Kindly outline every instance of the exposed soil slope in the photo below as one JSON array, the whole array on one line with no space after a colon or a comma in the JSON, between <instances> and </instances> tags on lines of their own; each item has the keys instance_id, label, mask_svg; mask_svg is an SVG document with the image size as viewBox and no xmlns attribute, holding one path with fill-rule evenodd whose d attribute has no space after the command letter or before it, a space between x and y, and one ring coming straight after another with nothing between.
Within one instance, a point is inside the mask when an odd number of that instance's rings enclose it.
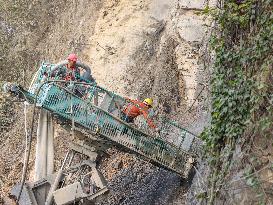
<instances>
[{"instance_id":1,"label":"exposed soil slope","mask_svg":"<svg viewBox=\"0 0 273 205\"><path fill-rule=\"evenodd\" d=\"M203 17L195 14L192 10L201 5L190 5L183 3L184 1L129 0L81 1L77 3L71 0L46 3L19 1L22 11L29 10L29 15L22 16L25 23L16 21L15 16L10 16L9 12L14 8L8 0L5 4L4 18L0 19L1 39L8 39L7 48L2 57L7 67L1 67L0 81L15 81L22 84L27 85L38 65L43 59L54 63L64 58L71 52L76 52L81 60L92 66L92 72L98 83L118 93L129 97L141 99L152 96L155 100L155 109L159 113L163 113L173 118L198 135L208 121L208 92L206 88L208 77L208 69L203 65L206 58L206 30L202 23L207 23ZM177 175L153 166L131 155L126 155L115 150L110 151L113 155L101 164L102 170L109 182L111 190L106 199L102 198L97 204L184 204L185 182L181 181ZM7 128L1 136L1 153L0 157L1 173L1 197L20 179L24 144L23 105L19 103L14 110L16 117L11 125L7 124ZM57 168L70 140L69 133L56 125L56 168ZM34 163L34 158L32 154L30 168ZM120 166L114 167L117 162Z\"/></svg>"}]
</instances>

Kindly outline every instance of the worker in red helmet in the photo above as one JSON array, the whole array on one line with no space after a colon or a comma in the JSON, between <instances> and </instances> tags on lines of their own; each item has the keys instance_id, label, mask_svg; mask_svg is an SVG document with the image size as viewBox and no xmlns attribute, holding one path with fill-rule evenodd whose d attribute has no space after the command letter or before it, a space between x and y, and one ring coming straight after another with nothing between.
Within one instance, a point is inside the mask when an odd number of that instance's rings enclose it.
<instances>
[{"instance_id":1,"label":"worker in red helmet","mask_svg":"<svg viewBox=\"0 0 273 205\"><path fill-rule=\"evenodd\" d=\"M89 66L78 61L76 54L72 53L71 55L70 53L66 60L63 61L58 63L54 66L53 67L51 71L52 75L51 76L53 77L57 75L63 76L65 80L81 81L88 82L95 82L95 81L91 74L91 70ZM80 72L80 68L84 69L85 72L81 75Z\"/></svg>"},{"instance_id":2,"label":"worker in red helmet","mask_svg":"<svg viewBox=\"0 0 273 205\"><path fill-rule=\"evenodd\" d=\"M135 118L140 115L144 115L143 116L146 120L149 126L150 127L155 129L156 127L152 120L148 117L149 115L149 109L152 108L153 104L153 100L151 98L147 98L142 102L138 100L134 100L127 98L125 98L126 100L131 102L131 104L127 106L122 110L121 115L122 113L121 119L129 123L133 123Z\"/></svg>"}]
</instances>

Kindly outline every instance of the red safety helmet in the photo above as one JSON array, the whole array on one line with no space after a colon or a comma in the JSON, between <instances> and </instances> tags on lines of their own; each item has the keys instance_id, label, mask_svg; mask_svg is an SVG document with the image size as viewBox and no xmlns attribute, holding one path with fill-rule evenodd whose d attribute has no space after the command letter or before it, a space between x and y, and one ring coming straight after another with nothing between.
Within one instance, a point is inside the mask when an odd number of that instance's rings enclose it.
<instances>
[{"instance_id":1,"label":"red safety helmet","mask_svg":"<svg viewBox=\"0 0 273 205\"><path fill-rule=\"evenodd\" d=\"M71 55L70 53L67 59L68 60L75 62L77 61L77 57L76 54L72 53Z\"/></svg>"}]
</instances>

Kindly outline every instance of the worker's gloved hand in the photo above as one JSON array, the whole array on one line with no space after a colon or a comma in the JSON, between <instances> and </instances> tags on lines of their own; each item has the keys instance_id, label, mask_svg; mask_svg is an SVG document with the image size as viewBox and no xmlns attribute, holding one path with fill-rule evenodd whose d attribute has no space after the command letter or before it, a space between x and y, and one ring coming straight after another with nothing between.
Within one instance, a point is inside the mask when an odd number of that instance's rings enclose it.
<instances>
[{"instance_id":1,"label":"worker's gloved hand","mask_svg":"<svg viewBox=\"0 0 273 205\"><path fill-rule=\"evenodd\" d=\"M155 128L155 131L158 133L160 133L160 128Z\"/></svg>"},{"instance_id":2,"label":"worker's gloved hand","mask_svg":"<svg viewBox=\"0 0 273 205\"><path fill-rule=\"evenodd\" d=\"M45 82L46 81L48 77L48 73L47 72L43 72L42 81L43 82Z\"/></svg>"}]
</instances>

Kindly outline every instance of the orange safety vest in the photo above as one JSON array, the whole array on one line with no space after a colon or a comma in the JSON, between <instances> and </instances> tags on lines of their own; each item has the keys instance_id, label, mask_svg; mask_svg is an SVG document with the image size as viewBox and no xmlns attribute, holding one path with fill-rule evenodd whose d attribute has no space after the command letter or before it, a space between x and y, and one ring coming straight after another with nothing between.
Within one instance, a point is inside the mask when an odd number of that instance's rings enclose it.
<instances>
[{"instance_id":1,"label":"orange safety vest","mask_svg":"<svg viewBox=\"0 0 273 205\"><path fill-rule=\"evenodd\" d=\"M130 105L124 108L122 112L128 116L134 118L140 115L143 115L145 119L146 119L149 126L153 128L157 128L156 127L152 121L152 120L148 118L148 108L144 103L137 100L131 100L130 98L130 100L133 104Z\"/></svg>"}]
</instances>

